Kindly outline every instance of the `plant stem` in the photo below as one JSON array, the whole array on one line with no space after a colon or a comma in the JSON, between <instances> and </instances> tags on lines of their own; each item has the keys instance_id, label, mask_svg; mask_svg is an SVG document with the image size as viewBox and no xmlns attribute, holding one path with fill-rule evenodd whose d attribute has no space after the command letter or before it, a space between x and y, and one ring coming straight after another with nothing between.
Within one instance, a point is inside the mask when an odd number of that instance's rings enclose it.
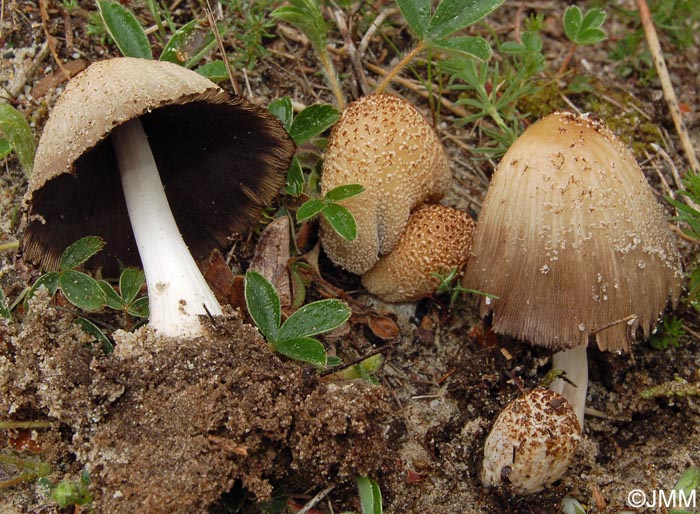
<instances>
[{"instance_id":1,"label":"plant stem","mask_svg":"<svg viewBox=\"0 0 700 514\"><path fill-rule=\"evenodd\" d=\"M12 479L5 480L0 482L0 489L7 489L13 487L22 483L32 481L37 475L33 473L25 473L21 475Z\"/></svg>"},{"instance_id":2,"label":"plant stem","mask_svg":"<svg viewBox=\"0 0 700 514\"><path fill-rule=\"evenodd\" d=\"M558 77L559 76L563 75L567 68L576 50L578 45L573 42L563 61L557 73Z\"/></svg>"},{"instance_id":3,"label":"plant stem","mask_svg":"<svg viewBox=\"0 0 700 514\"><path fill-rule=\"evenodd\" d=\"M0 244L0 252L10 251L11 250L15 250L19 248L19 241L15 241L13 242Z\"/></svg>"},{"instance_id":4,"label":"plant stem","mask_svg":"<svg viewBox=\"0 0 700 514\"><path fill-rule=\"evenodd\" d=\"M26 469L35 473L41 464L33 461L21 459L14 457L8 455L0 454L0 462L3 463L12 465L19 468Z\"/></svg>"},{"instance_id":5,"label":"plant stem","mask_svg":"<svg viewBox=\"0 0 700 514\"><path fill-rule=\"evenodd\" d=\"M416 56L426 47L426 43L424 41L420 41L411 51L404 55L404 56L391 71L387 74L379 85L375 89L375 93L378 94L382 93L393 80L408 64L412 59Z\"/></svg>"},{"instance_id":6,"label":"plant stem","mask_svg":"<svg viewBox=\"0 0 700 514\"><path fill-rule=\"evenodd\" d=\"M325 49L320 51L318 56L325 71L325 73L332 91L336 99L338 109L342 111L345 107L345 101L335 68L333 65L328 53Z\"/></svg>"},{"instance_id":7,"label":"plant stem","mask_svg":"<svg viewBox=\"0 0 700 514\"><path fill-rule=\"evenodd\" d=\"M0 421L0 429L10 430L15 429L25 429L46 428L50 428L54 425L48 421Z\"/></svg>"}]
</instances>

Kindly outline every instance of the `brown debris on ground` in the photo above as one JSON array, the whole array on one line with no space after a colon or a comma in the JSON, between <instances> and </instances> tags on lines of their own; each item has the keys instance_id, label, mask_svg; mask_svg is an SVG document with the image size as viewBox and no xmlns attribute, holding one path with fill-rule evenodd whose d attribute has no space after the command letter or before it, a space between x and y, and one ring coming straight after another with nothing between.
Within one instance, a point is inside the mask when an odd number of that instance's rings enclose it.
<instances>
[{"instance_id":1,"label":"brown debris on ground","mask_svg":"<svg viewBox=\"0 0 700 514\"><path fill-rule=\"evenodd\" d=\"M134 333L120 332L115 353L106 356L86 348L87 338L40 295L31 307L19 333L3 332L3 356L0 366L3 412L44 413L71 433L70 438L48 452L68 458L71 453L78 459L75 467L89 470L96 511L114 513L149 512L188 513L207 509L238 481L260 500L270 499L272 483L286 477L293 468L304 487L324 486L331 482L377 472L385 459L387 443L383 433L390 418L385 389L360 381L348 381L340 385L322 382L314 371L278 358L253 327L242 322L239 313L231 312L209 325L208 335L185 341L162 338L146 327Z\"/></svg>"}]
</instances>

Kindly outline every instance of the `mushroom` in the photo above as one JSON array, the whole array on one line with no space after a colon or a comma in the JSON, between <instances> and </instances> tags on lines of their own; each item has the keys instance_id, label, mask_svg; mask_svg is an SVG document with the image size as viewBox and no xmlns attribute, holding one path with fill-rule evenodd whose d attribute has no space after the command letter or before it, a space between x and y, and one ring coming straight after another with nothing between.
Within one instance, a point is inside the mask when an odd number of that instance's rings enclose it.
<instances>
[{"instance_id":1,"label":"mushroom","mask_svg":"<svg viewBox=\"0 0 700 514\"><path fill-rule=\"evenodd\" d=\"M413 301L434 292L441 282L434 274L448 272L456 267L461 267L467 260L471 246L474 222L468 214L454 208L437 204L422 206L412 214L402 236L394 250L380 258L372 268L362 276L362 284L371 293L388 302L400 302Z\"/></svg>"},{"instance_id":2,"label":"mushroom","mask_svg":"<svg viewBox=\"0 0 700 514\"><path fill-rule=\"evenodd\" d=\"M412 209L423 202L439 200L448 188L451 175L444 151L434 131L418 111L406 101L393 95L382 94L364 97L350 104L344 111L332 131L325 156L321 180L321 190L324 195L335 187L348 184L361 184L366 189L362 194L340 202L353 214L358 225L357 237L351 241L343 239L325 220L321 219L321 238L324 250L334 263L356 274L363 274L375 264L381 255L388 253L395 247L407 223Z\"/></svg>"},{"instance_id":3,"label":"mushroom","mask_svg":"<svg viewBox=\"0 0 700 514\"><path fill-rule=\"evenodd\" d=\"M194 336L200 332L198 314L222 312L194 261L207 257L213 248L224 245L231 234L245 231L277 193L284 180L295 146L274 116L242 98L232 97L201 75L172 63L130 58L118 58L95 63L70 81L48 119L37 150L34 172L25 199L28 209L23 245L24 258L49 269L56 268L63 248L85 235L98 235L107 242L106 250L93 263L111 272L120 264L143 264L149 291L150 325L165 336Z\"/></svg>"},{"instance_id":4,"label":"mushroom","mask_svg":"<svg viewBox=\"0 0 700 514\"><path fill-rule=\"evenodd\" d=\"M495 294L499 299L482 299L482 316L492 312L493 331L559 351L553 359L553 366L564 370L574 386L555 381L552 388L562 390L577 414L582 429L587 385L586 347L589 339L595 340L601 350L626 351L637 327L647 338L670 298L672 305L677 305L682 285L682 272L679 253L662 209L630 151L602 124L588 117L555 112L529 127L506 153L493 176L477 225L477 231L463 282L463 286Z\"/></svg>"},{"instance_id":5,"label":"mushroom","mask_svg":"<svg viewBox=\"0 0 700 514\"><path fill-rule=\"evenodd\" d=\"M544 485L549 485L563 475L574 456L580 439L580 427L576 414L570 404L559 394L546 388L538 387L508 404L497 418L484 446L484 462L481 472L482 483L489 485L507 483L514 494L527 494L541 490Z\"/></svg>"}]
</instances>

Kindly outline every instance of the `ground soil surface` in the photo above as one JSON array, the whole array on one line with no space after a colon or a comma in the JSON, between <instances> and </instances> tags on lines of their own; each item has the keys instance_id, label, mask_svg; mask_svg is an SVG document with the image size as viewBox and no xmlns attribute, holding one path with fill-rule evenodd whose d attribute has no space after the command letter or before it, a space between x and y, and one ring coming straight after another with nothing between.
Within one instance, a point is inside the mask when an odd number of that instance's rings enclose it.
<instances>
[{"instance_id":1,"label":"ground soil surface","mask_svg":"<svg viewBox=\"0 0 700 514\"><path fill-rule=\"evenodd\" d=\"M384 364L376 373L377 383L326 375L273 353L233 300L225 316L209 320L203 338L185 342L165 339L144 328L129 334L131 320L107 314L95 316L114 332L115 352L107 356L72 322L79 313L62 298L50 299L41 294L26 308L15 309L12 322L0 324L0 420L49 421L51 428L2 431L2 456L50 463L49 482L76 481L87 470L93 502L88 506L59 509L36 478L0 489L0 511L6 513L107 512L271 512L295 512L321 492L313 513L361 512L354 476L368 474L380 484L385 513L559 513L563 497L574 497L590 512L622 513L630 490L671 490L685 469L700 466L700 410L698 404L700 326L694 309L682 301L675 314L687 329L679 344L660 351L639 340L628 354L602 353L592 346L588 351L590 378L584 436L568 473L544 491L525 497L482 487L479 472L484 443L495 417L521 390L537 386L551 366L550 352L492 333L478 316L477 299L466 296L449 309L449 297L440 295L401 306L384 305L363 292L358 279L334 266L320 254L319 273L308 286L308 299L337 296L354 306L351 322L323 339L329 351L349 362L383 348ZM606 2L608 41L577 49L564 74L556 74L569 49L560 24L567 2L510 0L469 33L516 41L531 13L544 15L542 38L547 70L536 77L544 86L537 97L525 98L516 106L527 124L559 108L593 113L629 144L668 213L674 214L663 198L677 188L674 175L689 168L654 71L629 1ZM0 94L28 118L37 141L53 105L65 86L64 72L74 75L92 62L120 55L112 42L88 31L93 2L20 1L3 1L0 31ZM414 40L392 1L327 9L332 56L348 100L368 92ZM472 149L490 144L481 124L461 124L451 104L458 95L439 87L429 100L420 80L428 75L424 59L391 87L432 121L450 159L454 182L442 202L477 215L497 160L480 158ZM238 78L249 98L263 105L286 94L299 104L334 103L308 39L290 26L278 25L263 42L268 52ZM661 42L692 144L700 145L698 17L690 21L690 45L661 31ZM22 238L22 200L28 182L12 154L0 164L0 245ZM0 285L12 301L42 272L12 249L1 253ZM260 230L253 230L222 251L235 275L247 269ZM201 2L173 2L174 23L205 19ZM685 393L644 398L642 391L683 380ZM686 269L697 267L697 245L678 238ZM361 55L357 50L374 17L384 20ZM0 481L9 481L24 471L10 464L0 464ZM146 27L155 20L140 1L130 3ZM616 57L619 42L638 33L638 46ZM229 53L244 44L233 35L224 36ZM296 242L313 248L315 226ZM223 2L221 13L232 13L236 2ZM585 78L584 90L570 87ZM667 26L682 25L686 20L672 20ZM447 77L431 77L443 86ZM652 507L638 512L666 512Z\"/></svg>"}]
</instances>

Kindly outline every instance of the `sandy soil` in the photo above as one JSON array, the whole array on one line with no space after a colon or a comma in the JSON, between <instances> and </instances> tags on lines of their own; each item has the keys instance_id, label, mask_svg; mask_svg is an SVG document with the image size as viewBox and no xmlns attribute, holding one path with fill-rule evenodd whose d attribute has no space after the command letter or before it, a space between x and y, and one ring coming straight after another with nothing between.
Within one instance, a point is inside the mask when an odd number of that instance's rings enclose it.
<instances>
[{"instance_id":1,"label":"sandy soil","mask_svg":"<svg viewBox=\"0 0 700 514\"><path fill-rule=\"evenodd\" d=\"M0 419L51 420L51 430L3 431L3 454L51 463L51 481L76 480L84 469L90 472L95 512L270 512L253 499L289 498L288 513L327 487L331 487L314 512L361 511L352 477L367 473L381 484L385 513L559 513L562 497L573 496L593 512L623 512L629 491L670 490L686 468L700 466L700 412L697 400L700 364L696 311L683 305L676 313L690 330L680 345L660 352L641 340L628 355L608 354L589 348L590 383L583 439L568 473L545 491L524 498L480 485L479 470L484 441L498 412L524 388L537 386L551 366L549 353L489 332L478 318L475 299L468 298L449 311L446 298L429 299L398 308L378 303L359 293L359 280L335 268L322 257L319 264L324 278L372 315L385 314L399 326L399 337L389 345L360 320L324 340L328 347L349 361L386 344L384 367L377 373L379 385L319 376L313 369L274 356L255 330L233 311L209 327L207 337L187 344L161 340L146 329L136 335L118 332L116 353L105 357L72 322L76 313L66 305L40 298L26 313L20 308L13 323L0 322ZM593 92L565 96L576 108L595 112L630 144L661 201L674 181L671 169L687 169L659 84L639 60L630 77L622 78L609 54L615 42L631 31L630 20L615 8L606 24L612 40L575 53L571 74L551 82L555 94L533 100L532 118L567 106L562 94L575 75L589 77ZM117 55L114 46L86 33L86 6L70 14L57 2L48 2L48 21L43 22L38 2L3 2L1 78L6 89L26 75L10 102L27 116L37 137L65 83L49 51L42 51L48 29L60 58L76 72L90 62ZM333 101L320 76L313 53L288 30L266 42L271 51L246 77L253 99L262 103L286 94L304 104ZM474 127L459 127L451 113L442 109L436 128L450 156L455 181L443 202L477 214L496 161L475 159L468 149L483 143ZM514 38L514 22L532 12L545 13L544 51L553 74L568 50L560 26L564 2L538 1L508 3L487 20L501 38ZM668 63L693 144L700 144L700 62L697 45L675 52L671 41L662 37ZM0 205L0 243L21 239L20 213L26 181L15 158L2 162ZM33 481L0 491L2 513L60 512L44 491ZM18 254L1 253L0 285L12 300L40 274ZM643 390L680 379L688 381L687 395L643 399ZM348 99L359 92L347 52L334 52ZM389 68L393 51L381 36L372 40L367 62ZM410 38L396 15L384 34L403 50ZM238 271L245 269L257 236L252 233L232 256ZM431 120L431 104L411 88L397 86L395 91L409 99ZM186 21L202 14L198 2L182 2L175 18ZM687 268L697 261L697 247L679 242ZM0 482L18 475L16 466L0 465ZM328 286L318 282L309 287L312 297L328 296ZM342 36L333 28L331 38L342 48ZM375 7L379 12L392 6L380 0ZM617 7L633 8L631 2L614 2Z\"/></svg>"}]
</instances>

